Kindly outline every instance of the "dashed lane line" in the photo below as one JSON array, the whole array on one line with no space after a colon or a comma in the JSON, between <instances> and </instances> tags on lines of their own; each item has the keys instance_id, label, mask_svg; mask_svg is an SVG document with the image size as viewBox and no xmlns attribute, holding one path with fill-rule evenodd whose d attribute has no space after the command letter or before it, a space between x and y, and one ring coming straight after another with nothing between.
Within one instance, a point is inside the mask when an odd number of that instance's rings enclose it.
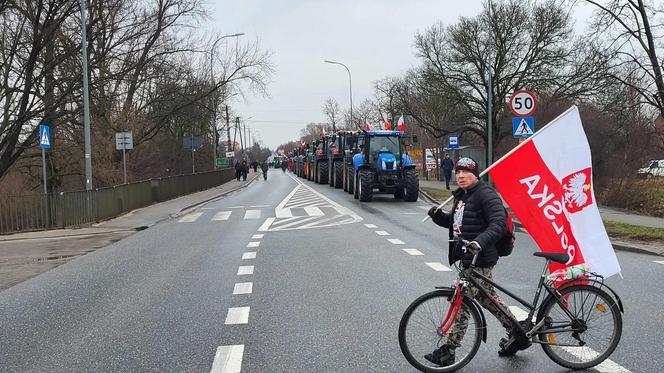
<instances>
[{"instance_id":1,"label":"dashed lane line","mask_svg":"<svg viewBox=\"0 0 664 373\"><path fill-rule=\"evenodd\" d=\"M232 211L223 211L216 213L212 219L212 221L224 221L229 219L232 213Z\"/></svg>"},{"instance_id":2,"label":"dashed lane line","mask_svg":"<svg viewBox=\"0 0 664 373\"><path fill-rule=\"evenodd\" d=\"M261 214L261 210L248 210L245 212L244 219L259 219Z\"/></svg>"},{"instance_id":3,"label":"dashed lane line","mask_svg":"<svg viewBox=\"0 0 664 373\"><path fill-rule=\"evenodd\" d=\"M598 365L592 368L592 369L602 373L632 373L627 369L609 359L607 359ZM580 359L591 359L599 355L599 354L590 348L586 347L560 347L568 353ZM524 320L528 317L528 313L519 306L510 306L508 307L518 320Z\"/></svg>"},{"instance_id":4,"label":"dashed lane line","mask_svg":"<svg viewBox=\"0 0 664 373\"><path fill-rule=\"evenodd\" d=\"M253 290L253 282L245 282L241 283L236 283L234 286L233 295L246 294L251 294Z\"/></svg>"},{"instance_id":5,"label":"dashed lane line","mask_svg":"<svg viewBox=\"0 0 664 373\"><path fill-rule=\"evenodd\" d=\"M380 236L388 236L391 234L385 231L381 231L379 230L374 232L376 233L376 234Z\"/></svg>"},{"instance_id":6,"label":"dashed lane line","mask_svg":"<svg viewBox=\"0 0 664 373\"><path fill-rule=\"evenodd\" d=\"M394 239L394 238L392 239L388 239L389 242L396 245L402 245L406 244L401 240L399 239Z\"/></svg>"},{"instance_id":7,"label":"dashed lane line","mask_svg":"<svg viewBox=\"0 0 664 373\"><path fill-rule=\"evenodd\" d=\"M180 223L187 223L194 222L204 213L191 213L184 216L180 219L177 221Z\"/></svg>"},{"instance_id":8,"label":"dashed lane line","mask_svg":"<svg viewBox=\"0 0 664 373\"><path fill-rule=\"evenodd\" d=\"M241 368L244 350L244 345L228 345L226 346L220 346L217 348L210 373L241 373Z\"/></svg>"},{"instance_id":9,"label":"dashed lane line","mask_svg":"<svg viewBox=\"0 0 664 373\"><path fill-rule=\"evenodd\" d=\"M233 307L228 309L227 317L224 324L227 325L243 324L247 324L249 316L250 311L250 307Z\"/></svg>"},{"instance_id":10,"label":"dashed lane line","mask_svg":"<svg viewBox=\"0 0 664 373\"><path fill-rule=\"evenodd\" d=\"M376 228L378 227L374 224L365 224L364 223L365 227L370 228Z\"/></svg>"},{"instance_id":11,"label":"dashed lane line","mask_svg":"<svg viewBox=\"0 0 664 373\"><path fill-rule=\"evenodd\" d=\"M416 249L404 249L402 250L410 255L415 256L420 256L424 255L423 253Z\"/></svg>"},{"instance_id":12,"label":"dashed lane line","mask_svg":"<svg viewBox=\"0 0 664 373\"><path fill-rule=\"evenodd\" d=\"M426 262L428 263L424 263L435 271L441 272L445 272L452 271L451 269L439 262Z\"/></svg>"},{"instance_id":13,"label":"dashed lane line","mask_svg":"<svg viewBox=\"0 0 664 373\"><path fill-rule=\"evenodd\" d=\"M240 266L238 269L237 275L252 275L254 272L254 266L252 265L250 266Z\"/></svg>"},{"instance_id":14,"label":"dashed lane line","mask_svg":"<svg viewBox=\"0 0 664 373\"><path fill-rule=\"evenodd\" d=\"M249 248L255 248L260 246L260 241L251 241L253 242L249 242L246 247Z\"/></svg>"},{"instance_id":15,"label":"dashed lane line","mask_svg":"<svg viewBox=\"0 0 664 373\"><path fill-rule=\"evenodd\" d=\"M254 234L252 237L252 239L262 239L264 236L264 234Z\"/></svg>"},{"instance_id":16,"label":"dashed lane line","mask_svg":"<svg viewBox=\"0 0 664 373\"><path fill-rule=\"evenodd\" d=\"M255 252L244 252L242 256L242 260L255 259L257 253Z\"/></svg>"}]
</instances>

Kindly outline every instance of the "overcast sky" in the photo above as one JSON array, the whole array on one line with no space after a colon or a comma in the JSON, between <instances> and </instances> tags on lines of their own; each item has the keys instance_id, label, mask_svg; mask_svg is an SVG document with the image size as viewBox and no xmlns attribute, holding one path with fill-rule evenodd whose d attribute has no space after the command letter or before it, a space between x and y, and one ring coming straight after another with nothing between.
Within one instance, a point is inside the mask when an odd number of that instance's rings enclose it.
<instances>
[{"instance_id":1,"label":"overcast sky","mask_svg":"<svg viewBox=\"0 0 664 373\"><path fill-rule=\"evenodd\" d=\"M419 63L414 55L413 38L416 31L422 31L439 20L447 24L453 23L461 16L474 16L481 11L481 0L253 0L219 1L209 0L211 29L222 34L245 32L241 38L258 39L264 48L271 50L276 71L269 88L270 98L249 96L246 102L236 101L230 104L242 118L250 118L247 123L265 145L273 149L280 144L299 138L299 132L308 122L325 122L321 108L327 96L335 98L344 110L349 107L348 74L342 66L323 63L326 59L340 61L347 65L352 73L353 102L355 106L372 95L372 82L390 75L398 75ZM581 11L584 17L588 15L589 11Z\"/></svg>"}]
</instances>

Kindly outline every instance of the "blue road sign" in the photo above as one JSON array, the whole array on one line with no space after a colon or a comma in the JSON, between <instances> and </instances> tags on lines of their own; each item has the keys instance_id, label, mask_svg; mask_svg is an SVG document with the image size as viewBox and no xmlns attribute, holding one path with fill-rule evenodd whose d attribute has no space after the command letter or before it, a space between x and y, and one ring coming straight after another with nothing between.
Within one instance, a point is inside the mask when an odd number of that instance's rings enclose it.
<instances>
[{"instance_id":1,"label":"blue road sign","mask_svg":"<svg viewBox=\"0 0 664 373\"><path fill-rule=\"evenodd\" d=\"M513 124L513 132L514 138L528 138L534 134L534 117L515 117L512 122Z\"/></svg>"},{"instance_id":2,"label":"blue road sign","mask_svg":"<svg viewBox=\"0 0 664 373\"><path fill-rule=\"evenodd\" d=\"M457 135L449 135L448 138L448 149L458 149L459 147L459 136Z\"/></svg>"},{"instance_id":3,"label":"blue road sign","mask_svg":"<svg viewBox=\"0 0 664 373\"><path fill-rule=\"evenodd\" d=\"M40 147L47 149L51 147L50 134L50 127L46 125L40 125L39 130L39 137Z\"/></svg>"}]
</instances>

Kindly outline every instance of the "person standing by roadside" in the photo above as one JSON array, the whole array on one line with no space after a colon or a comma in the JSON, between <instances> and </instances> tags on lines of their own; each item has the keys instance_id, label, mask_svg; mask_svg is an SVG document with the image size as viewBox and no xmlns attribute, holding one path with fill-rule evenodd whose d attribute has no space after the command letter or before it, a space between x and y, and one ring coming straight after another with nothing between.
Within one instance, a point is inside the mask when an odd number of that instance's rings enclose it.
<instances>
[{"instance_id":1,"label":"person standing by roadside","mask_svg":"<svg viewBox=\"0 0 664 373\"><path fill-rule=\"evenodd\" d=\"M447 190L451 190L449 185L451 178L454 165L453 161L450 158L449 153L446 153L444 158L442 162L442 167L444 175Z\"/></svg>"},{"instance_id":2,"label":"person standing by roadside","mask_svg":"<svg viewBox=\"0 0 664 373\"><path fill-rule=\"evenodd\" d=\"M246 181L248 172L249 171L249 167L246 160L243 160L241 166L241 170L243 181Z\"/></svg>"},{"instance_id":3,"label":"person standing by roadside","mask_svg":"<svg viewBox=\"0 0 664 373\"><path fill-rule=\"evenodd\" d=\"M239 161L236 161L234 168L235 168L235 174L237 181L241 181L240 180L242 173L242 167Z\"/></svg>"},{"instance_id":4,"label":"person standing by roadside","mask_svg":"<svg viewBox=\"0 0 664 373\"><path fill-rule=\"evenodd\" d=\"M262 171L264 179L265 180L267 180L268 166L267 162L265 160L261 162L260 167Z\"/></svg>"}]
</instances>

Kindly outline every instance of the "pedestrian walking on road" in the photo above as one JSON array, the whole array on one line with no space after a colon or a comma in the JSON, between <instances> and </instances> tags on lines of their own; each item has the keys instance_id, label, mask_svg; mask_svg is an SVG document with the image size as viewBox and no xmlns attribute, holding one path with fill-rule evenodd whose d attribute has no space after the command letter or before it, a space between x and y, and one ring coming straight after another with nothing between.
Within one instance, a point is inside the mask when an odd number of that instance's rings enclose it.
<instances>
[{"instance_id":1,"label":"pedestrian walking on road","mask_svg":"<svg viewBox=\"0 0 664 373\"><path fill-rule=\"evenodd\" d=\"M455 173L459 188L453 192L454 202L452 211L445 212L436 206L431 208L428 213L434 223L449 229L449 238L461 237L471 243L467 246L468 252L464 252L454 243L450 243L448 257L450 265L460 260L464 269L471 265L474 254L479 252L476 263L476 271L488 279L492 279L493 270L498 261L498 253L495 243L506 234L506 213L500 198L492 188L479 179L479 167L473 159L464 157L458 160L455 165ZM490 297L494 299L498 305L481 296L477 298L478 290L475 286L469 288L469 296L477 299L482 306L494 315L507 331L507 337L500 340L499 356L512 356L518 351L528 347L532 344L525 335L520 335L515 331L511 321L504 313L513 316L491 284L481 280L481 285L489 291ZM457 316L454 324L448 334L446 343L432 352L424 356L428 361L441 366L453 365L455 358L455 349L459 347L468 326L468 314L463 308Z\"/></svg>"},{"instance_id":2,"label":"pedestrian walking on road","mask_svg":"<svg viewBox=\"0 0 664 373\"><path fill-rule=\"evenodd\" d=\"M237 181L241 181L240 180L242 173L242 166L239 161L236 161L235 166L235 174Z\"/></svg>"},{"instance_id":3,"label":"pedestrian walking on road","mask_svg":"<svg viewBox=\"0 0 664 373\"><path fill-rule=\"evenodd\" d=\"M258 161L255 160L251 162L251 166L253 167L255 173L257 172L257 168L259 165Z\"/></svg>"},{"instance_id":4,"label":"pedestrian walking on road","mask_svg":"<svg viewBox=\"0 0 664 373\"><path fill-rule=\"evenodd\" d=\"M285 173L288 166L288 162L291 162L289 161L287 162L286 160L282 160L281 165L282 172Z\"/></svg>"},{"instance_id":5,"label":"pedestrian walking on road","mask_svg":"<svg viewBox=\"0 0 664 373\"><path fill-rule=\"evenodd\" d=\"M442 167L444 174L445 181L447 190L451 190L449 184L451 179L452 173L454 166L454 164L450 157L448 153L446 153L444 158L442 162Z\"/></svg>"},{"instance_id":6,"label":"pedestrian walking on road","mask_svg":"<svg viewBox=\"0 0 664 373\"><path fill-rule=\"evenodd\" d=\"M246 161L247 160L243 160L241 166L241 170L243 181L246 181L248 172L249 171L249 167Z\"/></svg>"},{"instance_id":7,"label":"pedestrian walking on road","mask_svg":"<svg viewBox=\"0 0 664 373\"><path fill-rule=\"evenodd\" d=\"M269 168L267 163L265 162L267 161L263 161L260 165L260 167L262 171L264 179L264 180L268 180L267 179L268 168Z\"/></svg>"}]
</instances>

